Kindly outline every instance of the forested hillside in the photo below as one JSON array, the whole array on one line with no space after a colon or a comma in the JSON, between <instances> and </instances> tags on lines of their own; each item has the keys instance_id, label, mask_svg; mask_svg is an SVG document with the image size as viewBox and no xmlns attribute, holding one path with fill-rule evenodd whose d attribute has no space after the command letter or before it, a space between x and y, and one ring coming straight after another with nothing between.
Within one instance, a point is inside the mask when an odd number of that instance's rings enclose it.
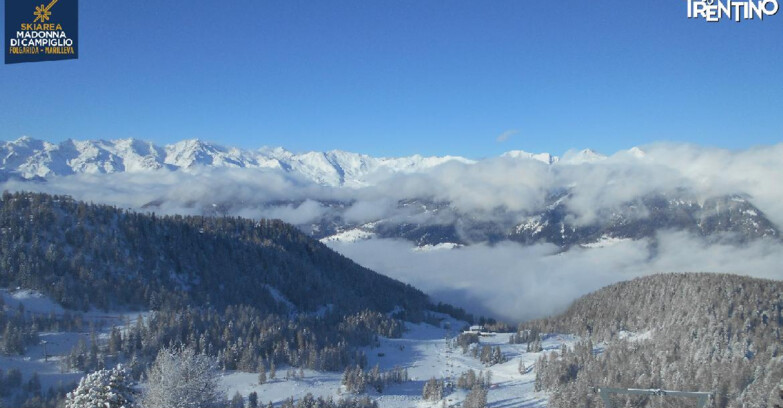
<instances>
[{"instance_id":1,"label":"forested hillside","mask_svg":"<svg viewBox=\"0 0 783 408\"><path fill-rule=\"evenodd\" d=\"M427 305L427 296L412 287L373 272L336 253L287 224L274 220L255 221L231 217L171 216L163 217L120 210L114 207L77 202L68 197L21 193L12 194L4 193L0 206L0 287L20 287L41 291L67 307L78 309L128 307L162 309L193 305L223 307L230 305L248 305L267 312L288 313L293 305L299 312L313 312L326 305L345 313L368 309L389 313L397 306L410 313L418 313Z\"/></svg>"},{"instance_id":2,"label":"forested hillside","mask_svg":"<svg viewBox=\"0 0 783 408\"><path fill-rule=\"evenodd\" d=\"M713 392L712 407L769 407L768 402L783 377L781 330L783 326L783 282L720 274L662 274L616 284L580 298L564 313L556 317L530 322L520 326L519 338L528 338L533 333L563 332L581 334L585 341L572 349L559 351L539 360L536 384L538 389L554 390L551 407L578 407L601 406L600 398L589 391L591 386L650 388ZM661 400L657 397L638 396L630 398L616 397L630 406L653 406L644 404L651 401L662 406L683 406L684 401L675 399Z\"/></svg>"},{"instance_id":3,"label":"forested hillside","mask_svg":"<svg viewBox=\"0 0 783 408\"><path fill-rule=\"evenodd\" d=\"M39 344L39 332L90 332L89 341L82 340L60 361L61 369L88 372L124 362L137 380L163 347L184 347L215 359L221 369L265 373L274 378L275 367L338 371L347 366L366 365L366 355L357 348L377 342L377 336L400 337L404 327L399 318L417 321L428 318L427 308L464 316L466 311L446 305L430 305L427 296L415 288L361 267L281 221L179 216L162 217L121 210L115 207L78 202L64 196L5 192L0 203L0 288L32 290L45 294L69 309L62 313L40 313L11 308L0 302L0 352L5 356L24 356L29 348ZM39 386L17 387L21 380L18 370L0 371L0 403L10 402L12 406L55 407L61 402L68 387L47 391ZM75 312L93 308L109 311L155 311L121 328L95 328L94 321ZM34 374L28 381L38 384Z\"/></svg>"}]
</instances>

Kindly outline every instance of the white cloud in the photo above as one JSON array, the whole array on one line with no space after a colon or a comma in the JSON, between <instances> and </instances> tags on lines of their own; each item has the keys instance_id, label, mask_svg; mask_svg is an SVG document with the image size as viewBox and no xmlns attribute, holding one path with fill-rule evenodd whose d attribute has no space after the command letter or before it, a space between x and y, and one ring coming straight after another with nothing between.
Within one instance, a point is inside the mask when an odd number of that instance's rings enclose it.
<instances>
[{"instance_id":1,"label":"white cloud","mask_svg":"<svg viewBox=\"0 0 783 408\"><path fill-rule=\"evenodd\" d=\"M519 133L519 131L518 130L510 129L512 130L507 130L497 136L496 140L498 143L502 143L507 141L508 140L513 136Z\"/></svg>"},{"instance_id":2,"label":"white cloud","mask_svg":"<svg viewBox=\"0 0 783 408\"><path fill-rule=\"evenodd\" d=\"M248 218L263 218L278 219L296 225L301 225L313 222L321 218L328 210L318 202L308 199L299 205L293 204L272 207L258 211L258 216Z\"/></svg>"},{"instance_id":3,"label":"white cloud","mask_svg":"<svg viewBox=\"0 0 783 408\"><path fill-rule=\"evenodd\" d=\"M348 208L343 215L345 220L350 223L356 223L360 224L387 217L395 212L396 208L396 201L382 196L381 198L358 201Z\"/></svg>"},{"instance_id":4,"label":"white cloud","mask_svg":"<svg viewBox=\"0 0 783 408\"><path fill-rule=\"evenodd\" d=\"M647 194L688 189L696 200L722 194L745 193L776 225L783 225L783 184L779 182L783 169L783 144L741 151L733 151L678 144L658 144L642 147L644 153L624 151L596 161L577 164L565 163L550 165L526 158L492 158L469 164L452 161L415 174L388 175L375 181L375 185L362 188L340 188L320 186L292 174L273 169L201 169L175 172L164 170L152 172L54 177L44 184L5 182L3 189L27 189L70 194L79 199L136 207L155 200L164 201L161 211L188 211L217 202L230 202L238 212L240 207L254 208L271 201L339 200L351 203L346 216L359 223L374 218L395 215L397 200L423 198L450 203L455 210L490 218L497 208L523 212L539 209L553 190L568 189L572 194L563 202L575 216L574 222L588 223L596 219L599 209L612 207ZM301 211L312 211L308 206Z\"/></svg>"},{"instance_id":5,"label":"white cloud","mask_svg":"<svg viewBox=\"0 0 783 408\"><path fill-rule=\"evenodd\" d=\"M773 279L783 279L783 245L778 241L760 241L745 247L718 245L707 246L698 238L682 233L665 233L658 236L656 254L651 257L648 241L627 241L602 248L575 248L563 253L551 245L522 246L508 242L493 246L475 245L447 251L413 251L411 243L394 240L368 240L352 244L330 243L331 247L365 266L415 286L441 300L490 316L495 316L512 322L545 316L562 311L577 297L613 283L655 273L670 272L714 272L733 273Z\"/></svg>"},{"instance_id":6,"label":"white cloud","mask_svg":"<svg viewBox=\"0 0 783 408\"><path fill-rule=\"evenodd\" d=\"M783 226L783 144L738 151L679 144L655 144L588 162L548 165L532 159L494 158L471 164L449 162L416 174L385 175L372 186L361 188L323 187L279 170L235 169L197 169L186 172L165 171L55 177L44 183L5 182L1 188L11 190L30 190L71 195L78 199L138 209L151 201L159 204L149 208L159 213L200 214L220 203L231 213L253 218L272 217L295 223L307 223L335 211L317 201L336 200L349 204L344 215L349 222L363 223L384 217L412 222L433 223L448 221L456 210L480 219L496 217L498 208L524 213L541 208L554 189L569 189L571 195L563 202L574 215L573 223L589 223L601 216L600 209L615 206L646 194L686 189L697 201L716 195L743 193L777 226ZM551 245L522 246L507 242L494 246L474 245L452 251L412 252L410 242L374 240L335 248L365 265L415 285L447 301L513 320L541 316L561 309L579 295L616 281L656 272L683 271L729 272L782 279L783 252L780 241L758 241L749 246L705 245L703 241L677 232L659 235L656 255L651 257L647 241L627 241L606 248L572 249L561 254ZM422 215L397 206L399 199L424 198L451 204L447 211Z\"/></svg>"}]
</instances>

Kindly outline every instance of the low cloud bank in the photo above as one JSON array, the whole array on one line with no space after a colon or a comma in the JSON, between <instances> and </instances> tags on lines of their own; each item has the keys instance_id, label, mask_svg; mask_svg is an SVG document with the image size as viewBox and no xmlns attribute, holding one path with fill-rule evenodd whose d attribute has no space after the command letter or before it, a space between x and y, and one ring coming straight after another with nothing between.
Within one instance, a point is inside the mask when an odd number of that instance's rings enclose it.
<instances>
[{"instance_id":1,"label":"low cloud bank","mask_svg":"<svg viewBox=\"0 0 783 408\"><path fill-rule=\"evenodd\" d=\"M398 204L399 200L422 199L449 203L451 208L477 219L497 217L498 209L523 213L540 209L553 192L567 190L571 193L564 201L575 224L594 222L603 210L649 194L681 192L696 200L727 194L743 194L779 228L783 225L783 144L739 151L734 151L679 144L658 144L618 153L596 162L590 157L549 165L535 160L504 157L483 160L473 164L451 162L414 174L373 174L376 185L360 188L324 187L298 175L271 169L199 169L53 177L46 182L6 181L1 188L71 195L77 199L166 214L225 214L256 218L277 218L296 224L308 224L340 213L348 222L363 223L385 218L424 223L443 221L454 214L417 213ZM658 272L697 271L728 272L783 280L783 252L780 241L757 241L747 246L705 245L703 240L680 233L660 233L653 252L649 241L628 241L604 248L574 249L561 253L551 245L522 246L511 242L490 246L479 244L451 251L412 252L410 242L373 240L351 244L333 244L334 248L364 265L414 285L446 301L483 313L515 321L543 316L561 310L580 295L618 281Z\"/></svg>"},{"instance_id":2,"label":"low cloud bank","mask_svg":"<svg viewBox=\"0 0 783 408\"><path fill-rule=\"evenodd\" d=\"M567 190L571 194L562 202L573 216L568 222L581 225L598 221L602 209L611 208L649 194L687 192L687 198L697 200L728 194L744 194L777 225L783 225L783 184L779 181L783 170L783 144L739 151L733 151L678 144L657 144L618 153L600 160L565 160L553 165L526 158L498 157L471 163L453 161L412 174L369 174L373 184L362 188L327 187L315 184L303 175L274 169L195 168L184 171L165 170L101 175L85 174L50 178L46 183L5 182L2 188L14 190L31 190L70 194L76 198L139 208L150 201L160 203L154 210L163 213L200 213L213 204L231 203L231 213L280 218L292 222L306 222L330 213L329 208L300 205L303 201L341 201L349 206L344 215L349 222L362 223L384 218L407 217L409 213L396 205L397 201L415 198L449 203L454 210L479 218L492 219L500 209L521 214L534 212L547 204L551 194Z\"/></svg>"},{"instance_id":3,"label":"low cloud bank","mask_svg":"<svg viewBox=\"0 0 783 408\"><path fill-rule=\"evenodd\" d=\"M732 273L771 279L783 279L783 245L778 241L762 240L743 247L720 245L706 245L700 238L679 232L658 233L655 251L651 251L650 240L625 241L601 248L574 248L563 253L551 245L538 245L525 247L509 242L493 246L474 245L453 250L415 251L409 242L377 239L350 244L342 243L329 243L331 247L362 265L415 286L432 295L435 299L458 305L474 312L515 322L547 316L562 311L576 298L610 284L650 274L668 272L709 272Z\"/></svg>"}]
</instances>

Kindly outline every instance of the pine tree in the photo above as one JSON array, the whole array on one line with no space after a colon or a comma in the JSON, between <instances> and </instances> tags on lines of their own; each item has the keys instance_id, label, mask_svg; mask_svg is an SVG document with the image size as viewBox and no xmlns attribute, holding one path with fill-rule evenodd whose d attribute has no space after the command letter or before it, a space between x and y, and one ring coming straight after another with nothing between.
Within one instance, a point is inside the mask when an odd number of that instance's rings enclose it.
<instances>
[{"instance_id":1,"label":"pine tree","mask_svg":"<svg viewBox=\"0 0 783 408\"><path fill-rule=\"evenodd\" d=\"M258 396L257 392L253 391L248 396L248 408L258 408Z\"/></svg>"},{"instance_id":2,"label":"pine tree","mask_svg":"<svg viewBox=\"0 0 783 408\"><path fill-rule=\"evenodd\" d=\"M233 408L244 408L244 397L237 391L232 398L230 402L230 407Z\"/></svg>"},{"instance_id":3,"label":"pine tree","mask_svg":"<svg viewBox=\"0 0 783 408\"><path fill-rule=\"evenodd\" d=\"M30 379L28 381L24 388L25 389L25 393L35 395L40 395L41 389L41 385L39 376L37 372L34 372Z\"/></svg>"},{"instance_id":4,"label":"pine tree","mask_svg":"<svg viewBox=\"0 0 783 408\"><path fill-rule=\"evenodd\" d=\"M263 363L262 362L259 366L258 384L261 385L265 383L266 383L267 379L266 371Z\"/></svg>"}]
</instances>

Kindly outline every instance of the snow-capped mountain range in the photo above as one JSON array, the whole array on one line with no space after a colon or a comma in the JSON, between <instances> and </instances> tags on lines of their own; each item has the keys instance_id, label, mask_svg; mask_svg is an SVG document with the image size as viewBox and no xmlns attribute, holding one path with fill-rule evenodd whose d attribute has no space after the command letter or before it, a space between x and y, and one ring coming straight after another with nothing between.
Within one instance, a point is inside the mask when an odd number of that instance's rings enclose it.
<instances>
[{"instance_id":1,"label":"snow-capped mountain range","mask_svg":"<svg viewBox=\"0 0 783 408\"><path fill-rule=\"evenodd\" d=\"M647 188L663 169L645 164L654 160L641 148L633 148L608 157L590 150L572 151L559 157L546 153L510 151L493 160L473 160L458 156L382 158L342 151L294 153L279 147L244 150L191 139L164 146L133 139L85 141L68 140L57 144L25 137L0 144L0 176L5 179L47 180L51 183L26 183L12 188L48 190L40 184L53 185L54 191L79 196L86 188L80 183L60 183L56 178L82 174L138 173L154 175L157 170L184 176L158 193L150 193L146 183L154 182L154 176L139 187L146 199L135 204L119 202L123 206L163 212L183 211L208 215L246 215L286 219L314 238L329 242L387 238L408 240L421 248L453 248L471 244L513 241L526 245L545 242L566 248L578 245L585 247L608 245L618 240L653 239L659 230L683 230L712 241L746 242L762 238L780 239L780 231L745 191L725 191L708 196L677 184L676 177ZM267 192L265 182L248 183L248 178L218 174L205 189L193 193L186 186L169 195L169 189L202 180L200 171L226 168L263 170L302 181L301 186L323 185L323 190L298 189L299 182ZM446 168L437 176L389 185L392 175L420 175L453 163L457 168ZM596 213L591 222L579 221L587 209ZM377 189L369 197L362 187ZM523 207L514 207L525 200L531 201ZM585 196L592 197L588 203L581 202ZM236 187L220 189L221 185L232 185Z\"/></svg>"},{"instance_id":2,"label":"snow-capped mountain range","mask_svg":"<svg viewBox=\"0 0 783 408\"><path fill-rule=\"evenodd\" d=\"M369 185L377 175L403 173L416 173L448 162L475 163L472 159L456 156L440 156L426 157L418 155L393 158L372 157L367 155L342 151L294 153L279 147L249 150L227 147L198 140L185 140L169 145L159 146L152 143L134 139L78 141L67 140L58 144L26 137L0 143L0 170L20 176L26 179L59 175L116 173L121 172L145 172L163 169L174 170L187 170L202 167L276 169L299 176L319 184L329 186L360 187ZM589 150L584 150L563 160L548 153L532 153L516 150L502 154L505 158L536 160L547 164L588 162L602 160L604 156Z\"/></svg>"},{"instance_id":3,"label":"snow-capped mountain range","mask_svg":"<svg viewBox=\"0 0 783 408\"><path fill-rule=\"evenodd\" d=\"M321 185L355 187L367 185L367 179L374 174L383 172L398 173L416 172L451 161L471 163L468 159L453 156L425 157L418 155L396 158L377 158L366 155L341 151L293 153L282 148L262 148L255 150L245 150L217 145L199 140L185 140L161 147L152 143L133 139L84 141L69 140L56 144L26 137L0 144L0 169L27 178L86 173L90 174L128 172L145 172L163 169L174 170L187 170L200 167L277 169L303 177Z\"/></svg>"}]
</instances>

